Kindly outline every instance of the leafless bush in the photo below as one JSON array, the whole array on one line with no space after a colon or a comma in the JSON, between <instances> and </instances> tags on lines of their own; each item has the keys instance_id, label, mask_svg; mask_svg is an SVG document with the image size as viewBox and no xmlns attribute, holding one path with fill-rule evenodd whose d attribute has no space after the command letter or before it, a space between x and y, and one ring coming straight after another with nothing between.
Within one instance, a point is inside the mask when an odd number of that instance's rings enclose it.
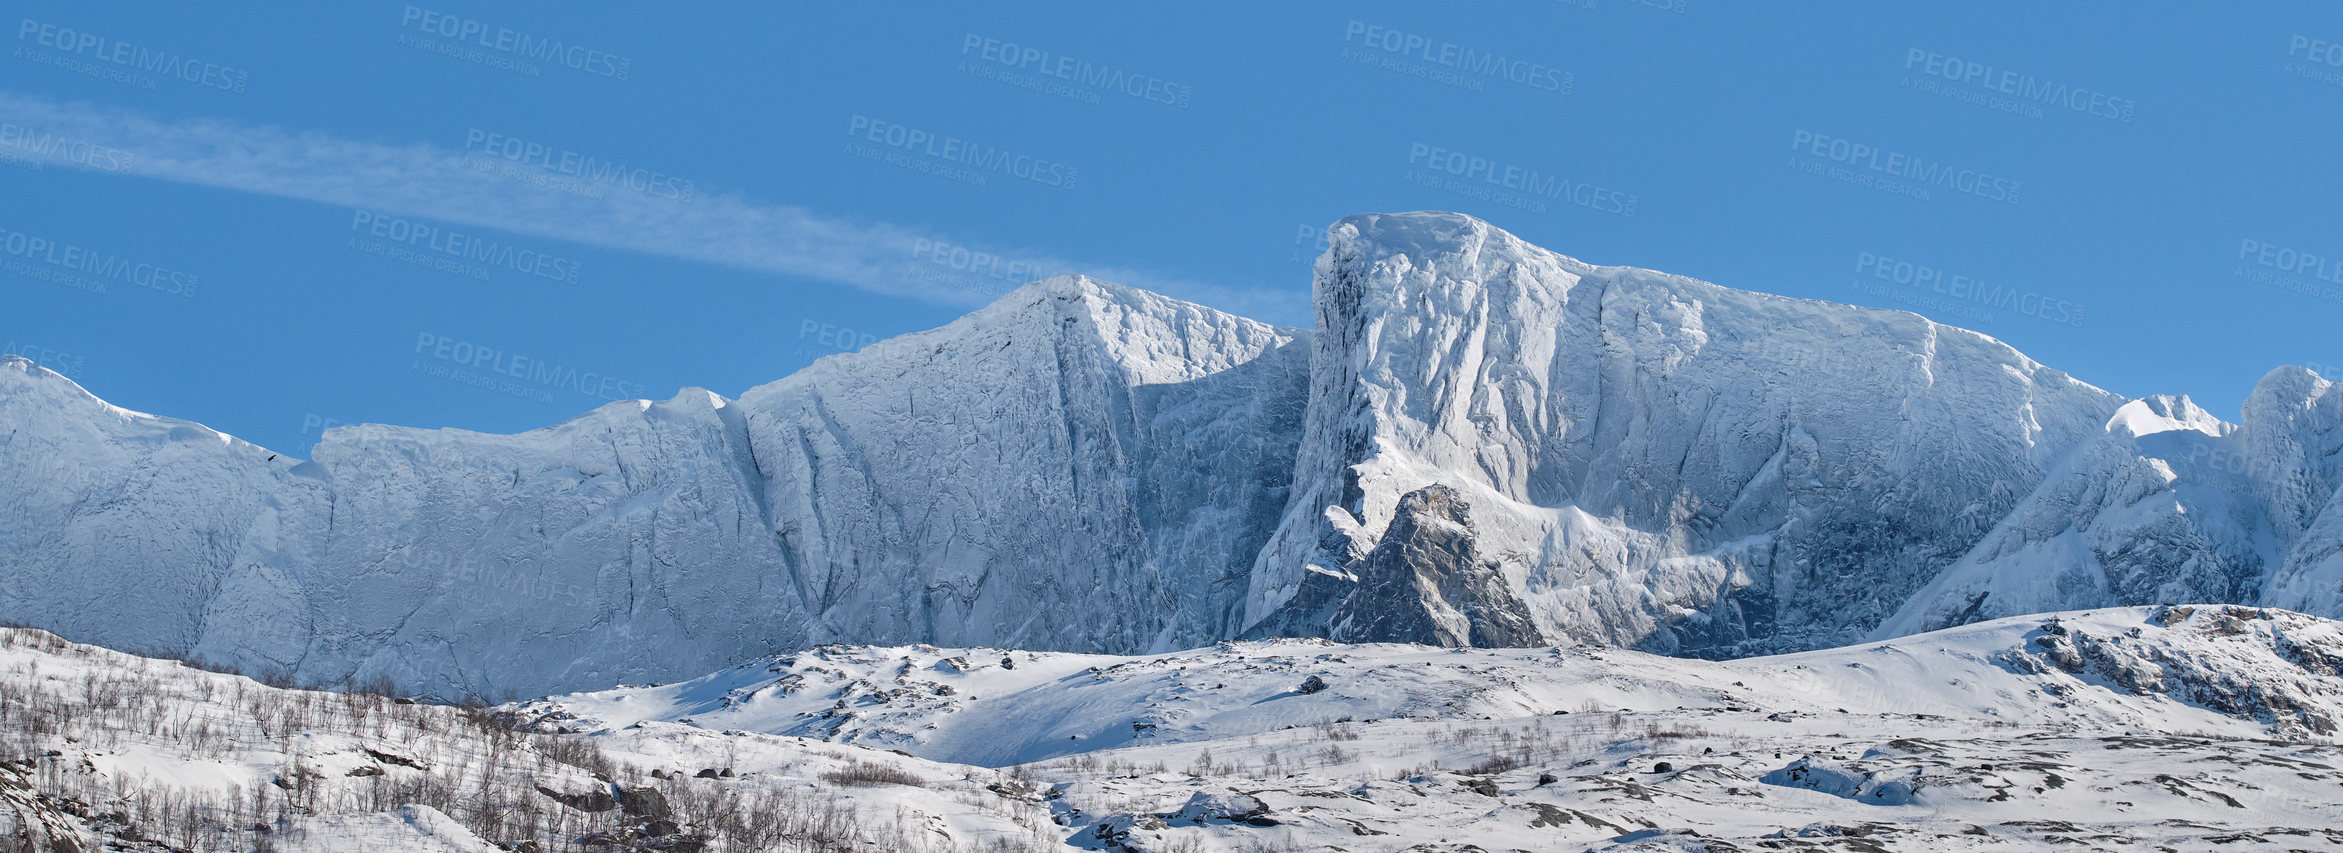
<instances>
[{"instance_id":1,"label":"leafless bush","mask_svg":"<svg viewBox=\"0 0 2343 853\"><path fill-rule=\"evenodd\" d=\"M917 775L890 765L871 762L853 761L841 768L825 772L820 776L823 780L835 785L847 786L888 784L918 787L926 785L925 780Z\"/></svg>"},{"instance_id":2,"label":"leafless bush","mask_svg":"<svg viewBox=\"0 0 2343 853\"><path fill-rule=\"evenodd\" d=\"M1646 723L1641 735L1644 739L1658 741L1707 737L1711 736L1711 732L1698 726L1681 723L1666 724L1656 721Z\"/></svg>"},{"instance_id":3,"label":"leafless bush","mask_svg":"<svg viewBox=\"0 0 2343 853\"><path fill-rule=\"evenodd\" d=\"M1459 771L1464 774L1477 776L1501 774L1525 766L1524 759L1516 754L1493 755L1482 761Z\"/></svg>"},{"instance_id":4,"label":"leafless bush","mask_svg":"<svg viewBox=\"0 0 2343 853\"><path fill-rule=\"evenodd\" d=\"M1346 721L1326 721L1315 724L1312 728L1318 739L1328 741L1356 741L1359 737L1357 731Z\"/></svg>"}]
</instances>

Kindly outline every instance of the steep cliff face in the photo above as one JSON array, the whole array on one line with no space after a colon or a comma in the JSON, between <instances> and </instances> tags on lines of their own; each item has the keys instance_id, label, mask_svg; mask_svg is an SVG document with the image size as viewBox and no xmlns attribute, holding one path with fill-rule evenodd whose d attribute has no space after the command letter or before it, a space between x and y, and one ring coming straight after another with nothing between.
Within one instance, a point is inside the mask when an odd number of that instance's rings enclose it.
<instances>
[{"instance_id":1,"label":"steep cliff face","mask_svg":"<svg viewBox=\"0 0 2343 853\"><path fill-rule=\"evenodd\" d=\"M716 653L812 640L807 609L780 577L779 551L754 499L758 475L744 460L745 435L732 403L704 390L688 389L669 400L616 402L553 427L511 436L368 425L329 432L310 462L317 486L284 495L251 526L219 539L234 552L233 571L211 602L193 654L220 660L253 661L315 679L382 676L459 695L486 695L552 684L645 680Z\"/></svg>"},{"instance_id":2,"label":"steep cliff face","mask_svg":"<svg viewBox=\"0 0 2343 853\"><path fill-rule=\"evenodd\" d=\"M206 605L235 565L235 540L259 518L301 498L314 481L292 459L268 463L269 451L193 423L143 414L105 404L63 377L14 356L0 356L0 618L40 625L70 636L101 638L122 649L185 651L202 635Z\"/></svg>"},{"instance_id":3,"label":"steep cliff face","mask_svg":"<svg viewBox=\"0 0 2343 853\"><path fill-rule=\"evenodd\" d=\"M448 696L489 696L567 684L606 683L692 667L771 645L809 640L805 612L787 588L762 581L779 557L745 486L755 475L736 463L741 430L720 397L692 389L669 401L616 403L554 427L513 436L375 426L333 429L308 461L282 457L200 427L109 407L62 378L17 360L0 366L0 416L14 427L0 454L11 484L0 549L3 617L116 647L191 656L323 682L382 676Z\"/></svg>"},{"instance_id":4,"label":"steep cliff face","mask_svg":"<svg viewBox=\"0 0 2343 853\"><path fill-rule=\"evenodd\" d=\"M2248 441L2241 467L2256 483L2255 495L2268 507L2269 525L2282 547L2262 600L2271 605L2331 616L2343 615L2343 386L2300 367L2280 367L2264 377L2245 404L2242 432Z\"/></svg>"},{"instance_id":5,"label":"steep cliff face","mask_svg":"<svg viewBox=\"0 0 2343 853\"><path fill-rule=\"evenodd\" d=\"M2268 507L2269 525L2285 547L2275 566L2264 600L2273 605L2323 614L2343 614L2343 491L2343 386L2298 367L2282 367L2265 376L2244 406L2246 449L2242 465L2256 481L2255 495Z\"/></svg>"},{"instance_id":6,"label":"steep cliff face","mask_svg":"<svg viewBox=\"0 0 2343 853\"><path fill-rule=\"evenodd\" d=\"M1535 247L1469 216L1423 213L1353 217L1337 224L1319 267L1310 407L1288 510L1252 576L1250 618L1301 634L1385 536L1401 496L1437 481L1453 488L1474 506L1479 550L1496 557L1544 636L1582 638L1679 654L1732 655L1827 646L1860 637L1976 542L2071 448L2095 433L2123 400L2034 363L1998 341L1903 313L1765 296L1637 269L1593 266Z\"/></svg>"},{"instance_id":7,"label":"steep cliff face","mask_svg":"<svg viewBox=\"0 0 2343 853\"><path fill-rule=\"evenodd\" d=\"M742 397L751 443L789 578L819 616L822 639L957 643L1129 652L1203 645L1234 632L1233 597L1285 499L1308 360L1302 335L1146 293L1081 279L1031 286L949 327L876 344L851 357L834 357Z\"/></svg>"}]
</instances>

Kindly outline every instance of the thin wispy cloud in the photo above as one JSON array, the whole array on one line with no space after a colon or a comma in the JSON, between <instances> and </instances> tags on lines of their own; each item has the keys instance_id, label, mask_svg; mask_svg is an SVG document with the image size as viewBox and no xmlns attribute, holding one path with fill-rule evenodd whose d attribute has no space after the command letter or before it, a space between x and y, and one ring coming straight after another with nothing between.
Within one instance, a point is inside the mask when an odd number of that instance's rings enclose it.
<instances>
[{"instance_id":1,"label":"thin wispy cloud","mask_svg":"<svg viewBox=\"0 0 2343 853\"><path fill-rule=\"evenodd\" d=\"M686 203L665 190L639 191L483 154L424 144L393 145L214 119L164 120L129 111L0 92L0 121L15 125L16 143L0 153L127 180L152 179L380 211L763 272L828 280L887 295L958 305L982 304L1023 281L938 261L935 246L948 245L1005 259L992 269L1034 270L1039 274L1081 273L1266 319L1309 316L1300 294L1246 290L1158 275L1123 265L1099 264L874 221L860 221L697 186ZM92 145L120 150L128 160L88 158Z\"/></svg>"}]
</instances>

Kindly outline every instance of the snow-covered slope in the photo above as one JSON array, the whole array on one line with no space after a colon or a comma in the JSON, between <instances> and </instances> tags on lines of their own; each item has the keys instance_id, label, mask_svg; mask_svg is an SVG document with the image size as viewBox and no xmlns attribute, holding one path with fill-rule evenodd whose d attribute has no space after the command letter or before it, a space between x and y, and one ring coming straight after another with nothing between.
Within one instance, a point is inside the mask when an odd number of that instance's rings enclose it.
<instances>
[{"instance_id":1,"label":"snow-covered slope","mask_svg":"<svg viewBox=\"0 0 2343 853\"><path fill-rule=\"evenodd\" d=\"M1819 648L2004 615L2110 605L2207 601L2272 604L2343 616L2343 392L2299 367L2270 373L2233 427L2179 399L2124 400L2035 363L1998 341L1910 314L1751 293L1640 269L1586 265L1455 213L1360 215L1336 224L1315 275L1316 330L1284 329L1080 276L1033 283L949 325L828 358L734 400L693 388L664 401L623 401L517 436L369 425L329 430L310 461L283 457L193 424L124 411L24 359L0 358L0 617L118 648L183 655L320 682L383 677L439 697L522 695L691 676L741 659L828 642L970 645L1127 654L1278 635L1496 646L1583 642L1713 658Z\"/></svg>"},{"instance_id":2,"label":"snow-covered slope","mask_svg":"<svg viewBox=\"0 0 2343 853\"><path fill-rule=\"evenodd\" d=\"M1999 620L1859 647L1727 661L1673 658L1586 645L1529 649L1443 649L1391 644L1349 645L1309 639L1224 643L1211 648L1139 657L958 648L830 646L755 661L689 681L558 696L519 707L534 728L547 732L617 730L645 721L684 722L707 729L756 731L898 750L935 760L1001 767L1112 748L1257 736L1332 720L1488 718L1564 714L1589 708L1652 713L1675 710L1926 715L2082 729L2220 732L2235 735L2330 738L2343 730L2343 624L2272 608L2178 607L2108 609Z\"/></svg>"},{"instance_id":3,"label":"snow-covered slope","mask_svg":"<svg viewBox=\"0 0 2343 853\"><path fill-rule=\"evenodd\" d=\"M2052 610L2170 601L2252 601L2258 596L2266 532L2254 507L2251 479L2217 462L2243 450L2244 436L2183 398L2153 397L2129 402L2108 422L2104 433L2076 450L1981 543L1919 593L1876 633L1886 637L1970 621Z\"/></svg>"},{"instance_id":4,"label":"snow-covered slope","mask_svg":"<svg viewBox=\"0 0 2343 853\"><path fill-rule=\"evenodd\" d=\"M2343 790L2336 722L2343 715L2343 624L2278 610L2214 606L2110 609L1995 621L1863 647L1713 663L1591 647L1486 650L1274 640L1136 658L928 647L826 647L749 664L688 682L560 696L515 707L516 718L540 732L620 734L679 722L712 731L779 734L1003 768L1040 789L1071 845L1090 850L1279 849L1414 850L1715 850L1840 845L1847 849L2039 848L2077 842L2117 849L2217 849L2242 842L2314 850L2342 844Z\"/></svg>"}]
</instances>

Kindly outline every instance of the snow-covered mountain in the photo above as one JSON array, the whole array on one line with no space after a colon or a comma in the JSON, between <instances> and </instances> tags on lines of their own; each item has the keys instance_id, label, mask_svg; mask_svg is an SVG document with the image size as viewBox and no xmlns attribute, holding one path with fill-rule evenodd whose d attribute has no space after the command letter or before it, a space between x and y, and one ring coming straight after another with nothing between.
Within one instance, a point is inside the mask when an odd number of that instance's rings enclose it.
<instances>
[{"instance_id":1,"label":"snow-covered mountain","mask_svg":"<svg viewBox=\"0 0 2343 853\"><path fill-rule=\"evenodd\" d=\"M2184 601L2256 602L2321 614L2343 615L2343 514L2338 464L2343 464L2343 396L2335 384L2299 367L2282 367L2265 376L2247 400L2239 426L2223 422L2182 398L2151 397L2129 402L2108 423L2103 433L2080 446L1981 543L1944 571L1873 634L1888 637L1981 619L2055 610Z\"/></svg>"},{"instance_id":2,"label":"snow-covered mountain","mask_svg":"<svg viewBox=\"0 0 2343 853\"><path fill-rule=\"evenodd\" d=\"M691 388L669 400L616 402L556 426L511 436L371 425L330 429L308 462L279 456L197 425L113 408L62 377L15 358L0 367L0 617L111 647L202 658L324 683L385 677L444 696L500 696L687 675L779 649L833 641L935 641L1126 652L1197 645L1234 634L1246 573L1284 502L1308 362L1298 333L1085 278L1035 283L950 325L830 358L734 400Z\"/></svg>"},{"instance_id":3,"label":"snow-covered mountain","mask_svg":"<svg viewBox=\"0 0 2343 853\"><path fill-rule=\"evenodd\" d=\"M1343 641L1398 639L1328 614L1334 602L1391 587L1371 577L1405 496L1436 484L1456 490L1468 506L1477 560L1504 579L1488 600L1435 600L1435 611L1527 611L1538 635L1711 656L1822 647L1856 640L1987 533L2074 446L2098 431L2123 400L2035 363L1999 341L1904 313L1768 296L1633 268L1592 266L1534 246L1473 218L1443 214L1358 216L1335 225L1317 272L1315 337L1308 419L1284 522L1255 567L1247 614L1274 634L1325 633ZM1381 599L1360 610L1386 611L1401 603Z\"/></svg>"},{"instance_id":4,"label":"snow-covered mountain","mask_svg":"<svg viewBox=\"0 0 2343 853\"><path fill-rule=\"evenodd\" d=\"M281 457L192 423L125 411L22 359L0 360L0 618L117 648L196 657L319 683L383 677L436 696L507 696L686 677L747 658L826 642L935 644L1131 654L1274 636L1506 646L1585 642L1706 658L1805 650L2027 612L2148 603L2257 602L2343 616L2343 394L2299 367L2273 371L2232 426L2177 398L2128 401L2033 362L1997 340L1900 312L1754 294L1640 269L1586 265L1456 213L1354 216L1335 225L1315 274L1316 329L1284 329L1080 276L1037 282L947 326L834 356L734 399L691 388L666 401L617 402L555 426L511 436L371 425L329 429L310 461Z\"/></svg>"}]
</instances>

